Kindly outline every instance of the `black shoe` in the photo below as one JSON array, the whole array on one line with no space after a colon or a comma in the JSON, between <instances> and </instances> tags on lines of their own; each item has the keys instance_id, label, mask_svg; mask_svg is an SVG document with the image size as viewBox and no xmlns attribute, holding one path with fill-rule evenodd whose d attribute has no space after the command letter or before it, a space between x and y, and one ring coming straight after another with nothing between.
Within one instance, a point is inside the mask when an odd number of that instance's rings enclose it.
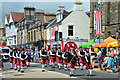
<instances>
[{"instance_id":1,"label":"black shoe","mask_svg":"<svg viewBox=\"0 0 120 80\"><path fill-rule=\"evenodd\" d=\"M20 72L20 70L17 71Z\"/></svg>"},{"instance_id":2,"label":"black shoe","mask_svg":"<svg viewBox=\"0 0 120 80\"><path fill-rule=\"evenodd\" d=\"M61 68L58 69L61 70Z\"/></svg>"},{"instance_id":3,"label":"black shoe","mask_svg":"<svg viewBox=\"0 0 120 80\"><path fill-rule=\"evenodd\" d=\"M16 70L18 69L13 69Z\"/></svg>"},{"instance_id":4,"label":"black shoe","mask_svg":"<svg viewBox=\"0 0 120 80\"><path fill-rule=\"evenodd\" d=\"M47 67L46 65L45 67Z\"/></svg>"},{"instance_id":5,"label":"black shoe","mask_svg":"<svg viewBox=\"0 0 120 80\"><path fill-rule=\"evenodd\" d=\"M100 70L103 70L101 67Z\"/></svg>"},{"instance_id":6,"label":"black shoe","mask_svg":"<svg viewBox=\"0 0 120 80\"><path fill-rule=\"evenodd\" d=\"M83 70L82 68L81 70Z\"/></svg>"},{"instance_id":7,"label":"black shoe","mask_svg":"<svg viewBox=\"0 0 120 80\"><path fill-rule=\"evenodd\" d=\"M85 75L88 76L89 76L89 74Z\"/></svg>"},{"instance_id":8,"label":"black shoe","mask_svg":"<svg viewBox=\"0 0 120 80\"><path fill-rule=\"evenodd\" d=\"M45 70L42 70L42 72L45 72Z\"/></svg>"},{"instance_id":9,"label":"black shoe","mask_svg":"<svg viewBox=\"0 0 120 80\"><path fill-rule=\"evenodd\" d=\"M74 74L70 74L70 77L74 76L72 75Z\"/></svg>"},{"instance_id":10,"label":"black shoe","mask_svg":"<svg viewBox=\"0 0 120 80\"><path fill-rule=\"evenodd\" d=\"M56 67L51 67L54 68Z\"/></svg>"},{"instance_id":11,"label":"black shoe","mask_svg":"<svg viewBox=\"0 0 120 80\"><path fill-rule=\"evenodd\" d=\"M24 73L24 71L21 71L21 73Z\"/></svg>"},{"instance_id":12,"label":"black shoe","mask_svg":"<svg viewBox=\"0 0 120 80\"><path fill-rule=\"evenodd\" d=\"M108 70L106 69L105 67L104 71Z\"/></svg>"},{"instance_id":13,"label":"black shoe","mask_svg":"<svg viewBox=\"0 0 120 80\"><path fill-rule=\"evenodd\" d=\"M9 68L12 69L14 68Z\"/></svg>"}]
</instances>

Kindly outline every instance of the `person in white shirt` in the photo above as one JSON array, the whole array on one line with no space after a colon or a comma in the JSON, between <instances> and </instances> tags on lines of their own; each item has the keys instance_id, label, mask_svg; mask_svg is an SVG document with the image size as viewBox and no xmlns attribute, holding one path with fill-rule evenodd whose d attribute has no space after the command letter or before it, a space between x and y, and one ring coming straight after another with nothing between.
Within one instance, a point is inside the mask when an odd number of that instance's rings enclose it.
<instances>
[{"instance_id":1,"label":"person in white shirt","mask_svg":"<svg viewBox=\"0 0 120 80\"><path fill-rule=\"evenodd\" d=\"M99 65L100 70L102 70L101 64L100 59L101 61L101 54L102 56L101 48L98 48L97 58Z\"/></svg>"}]
</instances>

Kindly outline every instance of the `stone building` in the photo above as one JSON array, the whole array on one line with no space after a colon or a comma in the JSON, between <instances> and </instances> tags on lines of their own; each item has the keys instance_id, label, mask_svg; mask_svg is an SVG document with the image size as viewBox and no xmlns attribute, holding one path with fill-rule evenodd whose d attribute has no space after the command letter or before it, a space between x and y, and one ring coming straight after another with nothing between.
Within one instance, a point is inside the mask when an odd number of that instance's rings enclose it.
<instances>
[{"instance_id":1,"label":"stone building","mask_svg":"<svg viewBox=\"0 0 120 80\"><path fill-rule=\"evenodd\" d=\"M102 20L103 34L102 33L101 38L105 39L106 38L110 36L114 38L118 38L120 35L120 2L101 2L100 10L102 11ZM96 10L97 6L97 2L90 2L90 39L94 39L92 38L97 37L95 33L94 22L94 11Z\"/></svg>"}]
</instances>

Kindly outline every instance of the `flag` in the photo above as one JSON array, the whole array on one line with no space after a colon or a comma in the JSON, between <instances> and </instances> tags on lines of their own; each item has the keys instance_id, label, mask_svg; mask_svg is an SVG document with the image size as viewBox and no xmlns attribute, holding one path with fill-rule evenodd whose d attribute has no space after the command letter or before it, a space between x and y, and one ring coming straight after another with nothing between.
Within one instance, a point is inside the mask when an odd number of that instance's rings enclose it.
<instances>
[{"instance_id":1,"label":"flag","mask_svg":"<svg viewBox=\"0 0 120 80\"><path fill-rule=\"evenodd\" d=\"M95 19L94 24L96 31L96 35L98 35L98 36L102 34L102 12L100 11L94 11L94 17Z\"/></svg>"},{"instance_id":2,"label":"flag","mask_svg":"<svg viewBox=\"0 0 120 80\"><path fill-rule=\"evenodd\" d=\"M98 5L102 5L101 4L100 0L98 0Z\"/></svg>"}]
</instances>

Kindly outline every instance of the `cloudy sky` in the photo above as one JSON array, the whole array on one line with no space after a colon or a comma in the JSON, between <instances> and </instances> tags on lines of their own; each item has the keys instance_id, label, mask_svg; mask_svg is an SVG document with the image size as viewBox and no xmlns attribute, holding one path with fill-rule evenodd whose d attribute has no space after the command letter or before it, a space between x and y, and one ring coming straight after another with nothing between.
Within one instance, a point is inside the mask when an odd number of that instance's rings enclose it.
<instances>
[{"instance_id":1,"label":"cloudy sky","mask_svg":"<svg viewBox=\"0 0 120 80\"><path fill-rule=\"evenodd\" d=\"M2 13L0 16L0 25L2 21L3 22L4 22L5 14L10 14L11 10L13 12L23 12L24 11L24 7L28 6L31 7L35 7L37 9L44 10L46 12L56 13L56 12L58 8L58 6L63 5L61 6L65 6L65 10L70 11L74 10L73 9L73 7L75 0L16 0L18 1L12 0L7 0L0 2L0 13ZM84 12L90 11L90 7L89 0L80 0L83 4L83 6L82 7Z\"/></svg>"}]
</instances>

